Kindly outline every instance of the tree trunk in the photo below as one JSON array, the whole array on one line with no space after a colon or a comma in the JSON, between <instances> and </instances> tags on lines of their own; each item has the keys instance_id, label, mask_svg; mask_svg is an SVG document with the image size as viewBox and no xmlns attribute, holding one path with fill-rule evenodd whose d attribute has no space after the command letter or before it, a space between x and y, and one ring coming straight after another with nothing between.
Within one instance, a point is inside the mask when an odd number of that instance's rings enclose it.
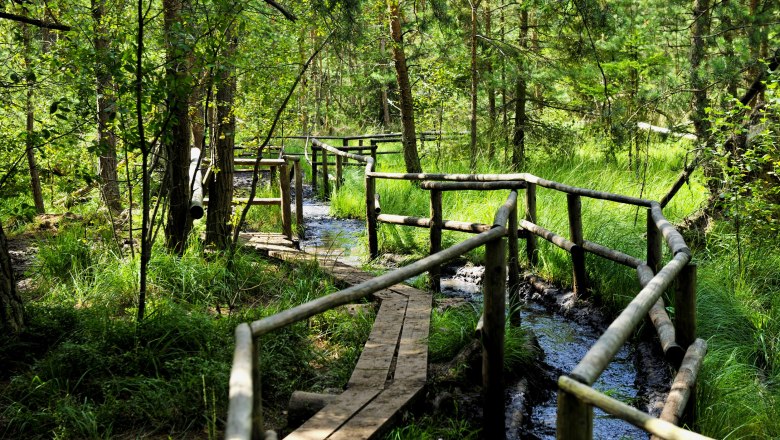
<instances>
[{"instance_id":1,"label":"tree trunk","mask_svg":"<svg viewBox=\"0 0 780 440\"><path fill-rule=\"evenodd\" d=\"M515 170L520 170L524 163L525 157L526 108L526 95L527 87L524 70L524 61L519 58L518 77L516 85L515 108L515 126L513 140L513 144L512 165ZM521 13L521 24L519 38L519 44L521 48L527 48L528 20L528 12L524 9Z\"/></svg>"},{"instance_id":2,"label":"tree trunk","mask_svg":"<svg viewBox=\"0 0 780 440\"><path fill-rule=\"evenodd\" d=\"M388 84L381 84L381 98L383 127L385 131L389 131L391 122L390 115L390 110L388 94ZM386 52L386 42L385 38L380 38L380 51L384 59Z\"/></svg>"},{"instance_id":3,"label":"tree trunk","mask_svg":"<svg viewBox=\"0 0 780 440\"><path fill-rule=\"evenodd\" d=\"M4 333L10 332L15 333L22 329L24 325L24 312L22 299L17 292L6 236L2 227L2 222L0 222L0 325Z\"/></svg>"},{"instance_id":4,"label":"tree trunk","mask_svg":"<svg viewBox=\"0 0 780 440\"><path fill-rule=\"evenodd\" d=\"M477 87L478 77L476 49L477 41L477 9L479 5L479 0L470 0L471 4L470 39L470 52L471 66L470 70L471 78L471 83L470 96L471 100L470 123L470 169L473 173L476 169L477 155Z\"/></svg>"},{"instance_id":5,"label":"tree trunk","mask_svg":"<svg viewBox=\"0 0 780 440\"><path fill-rule=\"evenodd\" d=\"M163 0L164 16L164 27L166 42L166 67L167 109L170 114L170 121L168 125L168 135L164 141L167 163L167 186L169 207L167 222L165 228L166 245L169 249L181 255L184 250L187 236L191 228L191 219L189 215L190 188L189 173L190 151L190 131L188 102L191 88L188 73L188 56L183 48L184 30L181 26L183 3L187 0Z\"/></svg>"},{"instance_id":6,"label":"tree trunk","mask_svg":"<svg viewBox=\"0 0 780 440\"><path fill-rule=\"evenodd\" d=\"M416 144L416 133L413 104L413 100L404 50L399 7L398 0L387 0L388 5L393 57L396 71L400 97L401 118L402 122L404 160L407 173L418 173L422 172Z\"/></svg>"},{"instance_id":7,"label":"tree trunk","mask_svg":"<svg viewBox=\"0 0 780 440\"><path fill-rule=\"evenodd\" d=\"M703 64L707 49L705 39L710 27L709 0L694 0L692 12L693 22L691 30L690 71L689 75L691 87L693 91L693 107L692 120L699 142L708 142L710 125L706 115L706 109L709 103L707 98L706 81L702 72L704 68Z\"/></svg>"},{"instance_id":8,"label":"tree trunk","mask_svg":"<svg viewBox=\"0 0 780 440\"><path fill-rule=\"evenodd\" d=\"M27 71L26 78L27 83L26 104L26 140L25 145L31 181L31 188L37 214L44 214L45 208L37 163L35 155L34 111L33 99L35 84L35 77L32 71L32 62L31 57L33 49L32 46L32 27L26 24L22 24L22 29L24 48L24 64Z\"/></svg>"},{"instance_id":9,"label":"tree trunk","mask_svg":"<svg viewBox=\"0 0 780 440\"><path fill-rule=\"evenodd\" d=\"M94 29L95 62L97 105L97 139L99 159L98 165L102 195L108 208L115 212L122 211L118 182L116 150L116 135L110 127L111 121L116 113L116 105L113 93L113 78L108 68L109 46L109 41L106 28L103 22L106 0L92 0L91 4Z\"/></svg>"},{"instance_id":10,"label":"tree trunk","mask_svg":"<svg viewBox=\"0 0 780 440\"><path fill-rule=\"evenodd\" d=\"M489 126L488 131L488 159L493 162L495 155L495 138L496 122L497 118L496 111L496 89L493 84L493 74L492 51L488 49L483 51L483 56L485 60L485 68L487 79L488 111L488 122ZM491 22L492 20L490 7L490 3L485 1L485 37L491 38Z\"/></svg>"},{"instance_id":11,"label":"tree trunk","mask_svg":"<svg viewBox=\"0 0 780 440\"><path fill-rule=\"evenodd\" d=\"M212 155L212 163L219 171L211 174L209 182L209 205L206 229L206 242L214 244L218 249L227 249L230 243L231 235L231 227L230 222L232 211L234 164L235 124L234 102L237 80L235 73L234 58L237 47L237 38L232 27L227 32L226 38L230 41L227 50L219 59L225 60L225 65L221 66L217 74L217 85L218 89L216 97L217 111L217 123L216 128L217 138Z\"/></svg>"}]
</instances>

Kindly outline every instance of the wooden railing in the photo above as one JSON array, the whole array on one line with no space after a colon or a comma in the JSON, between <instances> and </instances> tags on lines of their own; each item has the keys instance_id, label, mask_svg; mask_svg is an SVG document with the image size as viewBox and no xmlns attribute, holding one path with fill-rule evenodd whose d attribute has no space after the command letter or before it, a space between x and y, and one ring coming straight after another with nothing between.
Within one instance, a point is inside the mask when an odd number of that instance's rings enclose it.
<instances>
[{"instance_id":1,"label":"wooden railing","mask_svg":"<svg viewBox=\"0 0 780 440\"><path fill-rule=\"evenodd\" d=\"M305 228L303 214L303 186L302 171L299 157L284 154L284 150L280 150L276 159L263 159L258 163L262 167L267 167L273 181L278 179L280 197L266 198L255 198L251 201L252 205L278 206L281 211L282 232L287 238L292 239L291 189L290 184L289 171L292 166L294 176L295 210L298 238L305 238ZM199 149L193 148L191 151L190 178L192 185L192 195L190 203L190 214L195 219L201 218L204 213L204 206L208 205L208 199L204 197L203 185L209 180L212 170L210 163L210 159L201 157ZM234 158L234 165L238 167L243 166L254 166L257 159L241 158ZM249 203L248 198L234 198L232 203ZM207 165L205 174L200 169ZM275 180L278 171L279 175Z\"/></svg>"},{"instance_id":2,"label":"wooden railing","mask_svg":"<svg viewBox=\"0 0 780 440\"><path fill-rule=\"evenodd\" d=\"M236 349L231 377L228 438L248 438L252 430L262 426L257 362L253 339L271 331L337 306L351 302L428 270L434 288L438 287L441 264L485 244L484 310L480 325L483 348L483 385L485 389L483 432L487 438L504 438L504 389L502 383L503 349L507 271L512 287L519 283L517 239L525 238L528 261L536 265L538 258L537 238L544 239L572 255L574 293L581 295L587 290L586 252L635 269L642 289L613 322L573 370L559 379L557 430L560 439L592 439L593 410L595 406L660 438L706 438L675 425L684 415L695 386L696 377L707 343L695 339L696 323L695 297L696 285L696 266L690 263L691 253L682 237L664 217L660 205L655 201L565 185L525 173L507 174L421 174L375 172L375 158L347 153L313 138L312 145L323 152L365 163L367 233L371 258L378 256L377 222L429 228L431 232L431 254L422 260L371 280L250 324L241 324L236 331ZM661 418L655 418L593 389L593 384L638 326L649 315L656 329L667 360L679 371ZM604 200L646 208L647 214L647 261L584 239L581 209L581 197ZM508 200L498 211L492 225L442 219L442 192L458 190L499 190L511 190ZM422 181L421 188L431 191L431 218L423 218L381 213L375 189L375 179ZM536 207L538 186L566 193L570 236L566 238L538 225ZM448 249L441 249L441 230L463 231L478 234ZM668 317L661 295L675 280L677 284L675 299L675 322ZM517 190L526 190L524 219L517 219ZM665 241L673 258L661 268L663 241ZM506 255L504 236L508 236L509 260ZM519 300L511 293L510 305Z\"/></svg>"}]
</instances>

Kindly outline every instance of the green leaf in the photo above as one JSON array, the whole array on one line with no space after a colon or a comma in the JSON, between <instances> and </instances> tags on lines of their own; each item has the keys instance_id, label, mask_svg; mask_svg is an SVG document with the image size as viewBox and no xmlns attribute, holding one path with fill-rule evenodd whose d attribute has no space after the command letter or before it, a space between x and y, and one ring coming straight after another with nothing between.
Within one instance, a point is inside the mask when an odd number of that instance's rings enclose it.
<instances>
[{"instance_id":1,"label":"green leaf","mask_svg":"<svg viewBox=\"0 0 780 440\"><path fill-rule=\"evenodd\" d=\"M50 106L49 110L50 114L54 114L57 110L59 106L60 102L58 101L54 101Z\"/></svg>"}]
</instances>

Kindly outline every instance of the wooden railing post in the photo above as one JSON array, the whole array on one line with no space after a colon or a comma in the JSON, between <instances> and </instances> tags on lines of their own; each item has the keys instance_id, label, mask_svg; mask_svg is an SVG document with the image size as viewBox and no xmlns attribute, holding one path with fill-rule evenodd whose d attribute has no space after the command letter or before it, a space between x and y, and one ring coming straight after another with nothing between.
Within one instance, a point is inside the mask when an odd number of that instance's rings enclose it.
<instances>
[{"instance_id":1,"label":"wooden railing post","mask_svg":"<svg viewBox=\"0 0 780 440\"><path fill-rule=\"evenodd\" d=\"M483 432L484 438L493 439L505 439L505 402L503 378L504 349L506 269L505 246L503 237L486 243L485 257L484 292L484 322L482 333L483 361L482 365L483 389Z\"/></svg>"},{"instance_id":2,"label":"wooden railing post","mask_svg":"<svg viewBox=\"0 0 780 440\"><path fill-rule=\"evenodd\" d=\"M525 220L532 223L536 224L537 220L536 195L536 184L528 181L526 191L526 205ZM526 251L528 260L530 265L534 266L538 264L538 251L537 238L535 234L529 233L526 236Z\"/></svg>"},{"instance_id":3,"label":"wooden railing post","mask_svg":"<svg viewBox=\"0 0 780 440\"><path fill-rule=\"evenodd\" d=\"M343 172L342 169L342 156L338 155L336 155L336 178L335 187L337 192L341 187L342 183ZM346 158L343 159L346 160Z\"/></svg>"},{"instance_id":4,"label":"wooden railing post","mask_svg":"<svg viewBox=\"0 0 780 440\"><path fill-rule=\"evenodd\" d=\"M663 256L663 238L652 216L652 210L647 208L647 265L652 269L653 273L657 273L660 269Z\"/></svg>"},{"instance_id":5,"label":"wooden railing post","mask_svg":"<svg viewBox=\"0 0 780 440\"><path fill-rule=\"evenodd\" d=\"M578 397L563 390L558 389L558 398L557 419L556 423L557 429L556 438L559 440L591 440L593 432L593 406L581 401Z\"/></svg>"},{"instance_id":6,"label":"wooden railing post","mask_svg":"<svg viewBox=\"0 0 780 440\"><path fill-rule=\"evenodd\" d=\"M675 295L675 331L677 343L686 350L693 344L696 339L696 330L697 326L696 307L697 267L695 263L688 263L682 270L678 276ZM694 423L696 403L696 393L694 387L691 391L685 410L683 414L682 421L690 425Z\"/></svg>"},{"instance_id":7,"label":"wooden railing post","mask_svg":"<svg viewBox=\"0 0 780 440\"><path fill-rule=\"evenodd\" d=\"M303 181L301 173L302 172L301 167L300 160L296 160L294 163L295 185L295 204L297 229L298 237L301 239L305 238L305 228L303 214Z\"/></svg>"},{"instance_id":8,"label":"wooden railing post","mask_svg":"<svg viewBox=\"0 0 780 440\"><path fill-rule=\"evenodd\" d=\"M375 164L377 159L377 154L378 144L376 140L372 139L370 142L371 147L370 152L371 157L375 160Z\"/></svg>"},{"instance_id":9,"label":"wooden railing post","mask_svg":"<svg viewBox=\"0 0 780 440\"><path fill-rule=\"evenodd\" d=\"M280 177L281 209L282 229L283 233L288 239L292 239L291 199L290 192L290 183L288 171L288 166L286 163L279 166Z\"/></svg>"},{"instance_id":10,"label":"wooden railing post","mask_svg":"<svg viewBox=\"0 0 780 440\"><path fill-rule=\"evenodd\" d=\"M322 181L323 193L325 200L329 199L330 195L329 179L328 172L328 153L326 149L321 149L322 157L322 176L323 174Z\"/></svg>"},{"instance_id":11,"label":"wooden railing post","mask_svg":"<svg viewBox=\"0 0 780 440\"><path fill-rule=\"evenodd\" d=\"M259 439L263 438L264 428L264 423L262 401L262 391L260 367L259 352L259 339L253 337L252 352L252 385L253 391L252 420L252 439Z\"/></svg>"},{"instance_id":12,"label":"wooden railing post","mask_svg":"<svg viewBox=\"0 0 780 440\"><path fill-rule=\"evenodd\" d=\"M377 229L376 208L375 195L376 191L375 186L375 179L367 174L365 177L365 192L367 231L369 246L369 253L371 260L376 259L379 255L378 250Z\"/></svg>"},{"instance_id":13,"label":"wooden railing post","mask_svg":"<svg viewBox=\"0 0 780 440\"><path fill-rule=\"evenodd\" d=\"M571 255L573 267L573 291L577 296L586 294L587 286L587 274L585 264L585 252L583 248L584 239L582 227L581 204L580 196L575 194L567 194L567 201L570 233L571 241L577 245L571 248Z\"/></svg>"},{"instance_id":14,"label":"wooden railing post","mask_svg":"<svg viewBox=\"0 0 780 440\"><path fill-rule=\"evenodd\" d=\"M518 210L516 204L509 215L508 226L508 270L510 318L510 323L514 326L520 326L520 306L519 289L520 281L518 259Z\"/></svg>"},{"instance_id":15,"label":"wooden railing post","mask_svg":"<svg viewBox=\"0 0 780 440\"><path fill-rule=\"evenodd\" d=\"M317 168L318 164L317 163L317 152L318 148L312 144L311 151L312 149L311 176L311 182L312 190L316 196L317 190Z\"/></svg>"},{"instance_id":16,"label":"wooden railing post","mask_svg":"<svg viewBox=\"0 0 780 440\"><path fill-rule=\"evenodd\" d=\"M687 350L687 347L695 341L697 324L696 319L696 295L697 273L697 265L690 263L682 269L677 278L677 285L675 297L675 331L678 344Z\"/></svg>"},{"instance_id":17,"label":"wooden railing post","mask_svg":"<svg viewBox=\"0 0 780 440\"><path fill-rule=\"evenodd\" d=\"M432 255L441 251L442 231L443 224L442 203L442 191L438 190L430 190L431 197L430 210L431 217L430 232L430 254ZM434 266L429 271L429 288L435 292L440 292L441 274L441 266Z\"/></svg>"}]
</instances>

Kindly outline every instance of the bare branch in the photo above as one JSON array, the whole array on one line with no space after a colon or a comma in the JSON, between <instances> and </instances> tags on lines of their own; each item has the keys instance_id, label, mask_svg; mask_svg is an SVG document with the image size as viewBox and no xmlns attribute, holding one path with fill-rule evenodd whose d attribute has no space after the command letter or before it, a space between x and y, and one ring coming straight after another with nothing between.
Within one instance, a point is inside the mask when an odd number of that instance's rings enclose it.
<instances>
[{"instance_id":1,"label":"bare branch","mask_svg":"<svg viewBox=\"0 0 780 440\"><path fill-rule=\"evenodd\" d=\"M36 26L42 28L58 30L65 31L70 31L72 28L69 26L64 25L30 18L24 16L13 14L8 13L0 11L0 19L6 19L14 21L28 24Z\"/></svg>"},{"instance_id":2,"label":"bare branch","mask_svg":"<svg viewBox=\"0 0 780 440\"><path fill-rule=\"evenodd\" d=\"M264 0L265 2L283 14L288 20L293 21L293 22L297 20L297 16L296 16L290 12L284 7L280 4L273 0Z\"/></svg>"}]
</instances>

